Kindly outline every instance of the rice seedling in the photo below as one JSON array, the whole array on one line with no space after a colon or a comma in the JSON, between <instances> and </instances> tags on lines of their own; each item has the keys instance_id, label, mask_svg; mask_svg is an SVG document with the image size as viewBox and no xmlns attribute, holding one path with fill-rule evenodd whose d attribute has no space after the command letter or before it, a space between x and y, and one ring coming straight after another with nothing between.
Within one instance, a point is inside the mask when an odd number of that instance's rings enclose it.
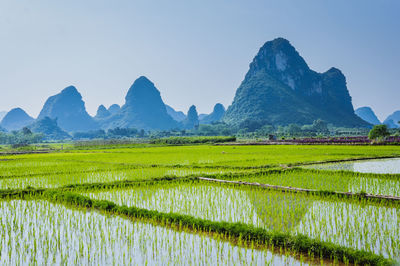
<instances>
[{"instance_id":1,"label":"rice seedling","mask_svg":"<svg viewBox=\"0 0 400 266\"><path fill-rule=\"evenodd\" d=\"M201 166L247 167L258 167L288 165L290 164L294 165L315 162L331 161L347 159L387 157L400 157L400 149L396 146L335 146L331 145L325 146L321 145L309 146L294 145L242 146L217 146L202 145L198 146L148 147L142 148L102 149L80 150L68 150L56 153L40 154L28 154L8 156L1 156L5 160L27 160L52 161L72 163L91 163L124 164L172 166L180 165ZM2 161L0 167L4 164L8 161Z\"/></svg>"},{"instance_id":2,"label":"rice seedling","mask_svg":"<svg viewBox=\"0 0 400 266\"><path fill-rule=\"evenodd\" d=\"M118 205L132 206L167 213L177 213L213 221L239 222L274 231L286 232L294 235L302 234L312 238L366 251L382 255L387 258L398 259L400 255L400 231L398 225L400 221L400 210L394 206L370 204L367 200L352 200L342 201L335 197L331 197L327 199L311 195L302 195L272 191L267 191L256 188L229 187L217 184L186 183L166 184L147 186L141 186L124 189L100 190L81 193L81 194L97 200L105 200L114 202ZM389 235L392 240L387 240Z\"/></svg>"},{"instance_id":3,"label":"rice seedling","mask_svg":"<svg viewBox=\"0 0 400 266\"><path fill-rule=\"evenodd\" d=\"M291 170L251 174L244 176L238 176L236 179L243 181L274 185L295 187L318 190L344 192L352 192L357 193L364 192L377 195L400 196L400 176L383 174L377 174L371 175L359 173L355 173L340 171L336 172L330 171L325 171L307 170L296 169Z\"/></svg>"},{"instance_id":4,"label":"rice seedling","mask_svg":"<svg viewBox=\"0 0 400 266\"><path fill-rule=\"evenodd\" d=\"M167 176L185 177L186 176L197 176L241 172L240 170L236 170L219 168L206 169L200 168L183 168L161 167L142 167L123 170L87 170L80 172L67 172L69 168L65 168L65 173L57 173L41 174L30 176L25 176L10 178L0 178L0 189L11 189L31 187L42 188L54 188L68 185L98 183L106 183L120 181L129 181L142 180Z\"/></svg>"},{"instance_id":5,"label":"rice seedling","mask_svg":"<svg viewBox=\"0 0 400 266\"><path fill-rule=\"evenodd\" d=\"M395 146L325 146L321 145L237 146L155 146L147 145L77 147L45 154L0 155L0 197L9 199L0 202L0 264L18 265L23 264L130 264L164 264L260 265L326 263L388 264L393 260L400 261L399 205L386 201L371 201L364 198L347 198L331 195L331 191L379 194L400 196L399 174L372 174L350 172L359 169L353 166L344 171L336 171L290 168L321 162L366 158L400 157L400 148ZM295 194L249 187L206 183L195 180L195 176L253 182L318 190L320 194ZM192 177L183 179L173 177ZM68 205L70 210L60 203Z\"/></svg>"},{"instance_id":6,"label":"rice seedling","mask_svg":"<svg viewBox=\"0 0 400 266\"><path fill-rule=\"evenodd\" d=\"M13 201L0 201L0 209L3 214L0 218L0 244L1 250L0 265L44 265L48 264L85 265L108 265L112 264L125 265L201 265L205 264L218 265L274 265L278 264L295 265L306 265L308 262L302 262L289 254L277 254L265 249L256 249L245 246L234 245L217 237L210 237L204 234L195 234L179 230L170 229L139 221L132 221L118 217L105 216L92 211L67 209L61 205L55 204L40 200L36 201L11 200Z\"/></svg>"}]
</instances>

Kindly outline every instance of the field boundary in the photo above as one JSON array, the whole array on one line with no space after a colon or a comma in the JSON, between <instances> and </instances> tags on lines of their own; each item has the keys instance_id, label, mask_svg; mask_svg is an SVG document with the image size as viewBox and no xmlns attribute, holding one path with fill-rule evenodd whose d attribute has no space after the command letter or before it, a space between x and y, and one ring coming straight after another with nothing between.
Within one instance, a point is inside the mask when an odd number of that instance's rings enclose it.
<instances>
[{"instance_id":1,"label":"field boundary","mask_svg":"<svg viewBox=\"0 0 400 266\"><path fill-rule=\"evenodd\" d=\"M303 235L291 235L287 233L272 231L246 224L240 223L217 222L198 218L192 216L173 213L166 213L134 207L120 206L111 201L101 200L95 200L79 194L54 190L44 190L26 189L28 190L13 191L1 193L0 198L7 199L20 199L25 200L38 199L42 199L72 207L81 208L86 208L103 212L107 214L116 215L130 218L147 219L159 225L168 227L175 226L184 227L195 231L201 231L207 233L227 234L231 237L235 238L239 241L257 241L265 246L272 245L277 248L283 248L307 254L311 251L317 257L332 260L337 260L346 263L353 263L361 265L394 265L393 261L382 256L369 252L346 247L331 243L313 239Z\"/></svg>"},{"instance_id":2,"label":"field boundary","mask_svg":"<svg viewBox=\"0 0 400 266\"><path fill-rule=\"evenodd\" d=\"M265 184L254 182L237 181L227 180L216 179L203 177L198 177L199 181L200 180L211 182L225 183L239 185L251 186L260 187L273 190L278 190L284 192L288 191L298 193L309 193L321 195L335 195L347 197L352 198L354 197L359 198L364 198L378 200L392 201L400 203L400 197L383 195L377 195L365 193L342 192L332 191L323 191L312 189L308 189L293 187L280 186L276 185Z\"/></svg>"},{"instance_id":3,"label":"field boundary","mask_svg":"<svg viewBox=\"0 0 400 266\"><path fill-rule=\"evenodd\" d=\"M373 160L388 159L400 159L400 157L398 154L397 156L393 155L394 156L386 156L372 157L352 158L345 159L331 160L322 161L306 162L302 163L292 164L289 166L287 167L305 166L317 164L321 164L338 163L344 162L359 161ZM336 170L332 170L330 171L334 171Z\"/></svg>"}]
</instances>

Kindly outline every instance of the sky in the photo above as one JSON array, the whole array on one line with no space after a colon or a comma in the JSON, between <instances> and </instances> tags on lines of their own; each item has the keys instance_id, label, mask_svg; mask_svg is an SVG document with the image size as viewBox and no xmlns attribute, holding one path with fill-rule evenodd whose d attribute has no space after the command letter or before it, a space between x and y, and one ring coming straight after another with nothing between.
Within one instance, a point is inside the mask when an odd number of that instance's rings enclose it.
<instances>
[{"instance_id":1,"label":"sky","mask_svg":"<svg viewBox=\"0 0 400 266\"><path fill-rule=\"evenodd\" d=\"M369 0L275 0L204 0L200 1L186 0L142 0L73 0L65 1L43 0L0 0L0 111L20 107L34 117L38 115L46 99L70 85L75 85L82 95L89 113L94 115L99 105L123 104L126 93L136 78L143 75L152 80L161 93L164 102L178 110L186 112L192 104L196 105L199 113L210 113L216 102L223 103L226 107L231 104L236 91L244 77L254 56L265 42L281 36L288 39L312 69L318 72L325 72L331 67L338 67L345 75L354 107L371 106L381 120L400 108L399 64L400 60L400 0L373 1Z\"/></svg>"}]
</instances>

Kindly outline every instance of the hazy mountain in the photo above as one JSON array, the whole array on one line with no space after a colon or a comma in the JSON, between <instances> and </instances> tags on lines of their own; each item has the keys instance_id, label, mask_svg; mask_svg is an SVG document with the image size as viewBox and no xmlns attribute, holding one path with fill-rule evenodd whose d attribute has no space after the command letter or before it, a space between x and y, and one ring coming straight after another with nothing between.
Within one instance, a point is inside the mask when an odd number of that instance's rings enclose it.
<instances>
[{"instance_id":1,"label":"hazy mountain","mask_svg":"<svg viewBox=\"0 0 400 266\"><path fill-rule=\"evenodd\" d=\"M200 123L203 124L211 124L211 123L220 121L223 117L225 113L225 109L223 105L219 103L217 103L214 107L212 113L202 118L200 118Z\"/></svg>"},{"instance_id":2,"label":"hazy mountain","mask_svg":"<svg viewBox=\"0 0 400 266\"><path fill-rule=\"evenodd\" d=\"M97 110L97 112L95 118L98 119L102 119L110 116L111 114L105 107L104 105L100 105Z\"/></svg>"},{"instance_id":3,"label":"hazy mountain","mask_svg":"<svg viewBox=\"0 0 400 266\"><path fill-rule=\"evenodd\" d=\"M337 126L346 126L350 127L367 126L370 125L355 115L350 96L346 84L346 78L339 69L333 68L324 73L318 73L310 69L304 60L289 42L281 37L263 45L253 60L243 82L237 90L233 103L228 109L223 120L228 123L235 124L250 120L267 124L286 125L291 123L300 124L310 124L317 119L322 119Z\"/></svg>"},{"instance_id":4,"label":"hazy mountain","mask_svg":"<svg viewBox=\"0 0 400 266\"><path fill-rule=\"evenodd\" d=\"M355 110L355 114L365 121L373 125L377 125L381 124L381 123L373 111L370 107L361 107Z\"/></svg>"},{"instance_id":5,"label":"hazy mountain","mask_svg":"<svg viewBox=\"0 0 400 266\"><path fill-rule=\"evenodd\" d=\"M199 123L198 114L195 106L193 104L189 109L186 117L185 120L182 121L182 126L186 129L192 129L199 125Z\"/></svg>"},{"instance_id":6,"label":"hazy mountain","mask_svg":"<svg viewBox=\"0 0 400 266\"><path fill-rule=\"evenodd\" d=\"M56 95L49 97L45 103L38 117L39 120L45 118L46 116L53 119L57 118L58 125L64 130L71 132L72 131L84 131L93 130L98 128L97 124L91 116L87 113L84 102L81 95L74 86L69 86Z\"/></svg>"},{"instance_id":7,"label":"hazy mountain","mask_svg":"<svg viewBox=\"0 0 400 266\"><path fill-rule=\"evenodd\" d=\"M205 117L209 115L207 114L199 114L198 116L199 120L201 120L205 118Z\"/></svg>"},{"instance_id":8,"label":"hazy mountain","mask_svg":"<svg viewBox=\"0 0 400 266\"><path fill-rule=\"evenodd\" d=\"M7 113L6 111L0 111L0 122L2 120Z\"/></svg>"},{"instance_id":9,"label":"hazy mountain","mask_svg":"<svg viewBox=\"0 0 400 266\"><path fill-rule=\"evenodd\" d=\"M44 118L36 120L34 123L28 126L31 130L32 132L44 134L45 138L45 139L52 140L61 140L71 138L71 136L60 128L57 123L57 119L52 119L48 117L44 117Z\"/></svg>"},{"instance_id":10,"label":"hazy mountain","mask_svg":"<svg viewBox=\"0 0 400 266\"><path fill-rule=\"evenodd\" d=\"M400 122L399 124L400 118L400 111L395 111L395 112L387 117L383 123L387 125L388 125L389 128L399 128L400 126Z\"/></svg>"},{"instance_id":11,"label":"hazy mountain","mask_svg":"<svg viewBox=\"0 0 400 266\"><path fill-rule=\"evenodd\" d=\"M108 112L112 114L114 114L118 112L119 112L121 107L117 104L115 104L111 105L108 109Z\"/></svg>"},{"instance_id":12,"label":"hazy mountain","mask_svg":"<svg viewBox=\"0 0 400 266\"><path fill-rule=\"evenodd\" d=\"M3 129L0 125L0 132L7 132L7 131L4 127Z\"/></svg>"},{"instance_id":13,"label":"hazy mountain","mask_svg":"<svg viewBox=\"0 0 400 266\"><path fill-rule=\"evenodd\" d=\"M161 97L160 93L153 83L145 77L141 75L133 84L129 89L125 99L125 103L120 110L109 118L105 119L102 123L102 128L114 128L118 127L123 128L131 127L135 128L148 130L153 129L163 130L175 128L179 125L177 123L167 112L166 107Z\"/></svg>"},{"instance_id":14,"label":"hazy mountain","mask_svg":"<svg viewBox=\"0 0 400 266\"><path fill-rule=\"evenodd\" d=\"M168 105L166 105L166 108L167 112L174 120L179 122L184 120L186 117L186 115L181 111L177 111L173 109L173 108Z\"/></svg>"},{"instance_id":15,"label":"hazy mountain","mask_svg":"<svg viewBox=\"0 0 400 266\"><path fill-rule=\"evenodd\" d=\"M26 113L23 109L19 108L15 108L11 110L3 117L3 118L0 124L0 126L4 128L9 131L16 130L18 130L30 124L34 121L34 118L33 118Z\"/></svg>"}]
</instances>

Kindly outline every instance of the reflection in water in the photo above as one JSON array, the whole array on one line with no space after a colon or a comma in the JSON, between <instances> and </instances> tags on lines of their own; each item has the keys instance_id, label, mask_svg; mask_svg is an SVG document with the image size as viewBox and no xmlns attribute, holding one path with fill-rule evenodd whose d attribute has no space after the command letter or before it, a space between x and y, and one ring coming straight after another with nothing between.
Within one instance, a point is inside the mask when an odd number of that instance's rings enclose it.
<instances>
[{"instance_id":1,"label":"reflection in water","mask_svg":"<svg viewBox=\"0 0 400 266\"><path fill-rule=\"evenodd\" d=\"M274 254L267 250L258 250L235 246L230 243L214 239L204 235L193 234L174 230L146 223L136 222L118 217L106 216L93 212L86 212L70 209L44 201L0 201L0 212L5 215L0 216L0 248L1 254L0 265L305 265L293 257L284 255Z\"/></svg>"},{"instance_id":2,"label":"reflection in water","mask_svg":"<svg viewBox=\"0 0 400 266\"><path fill-rule=\"evenodd\" d=\"M384 195L395 196L400 197L400 180L388 179L379 178L357 177L353 177L349 182L347 191L358 192L364 191L364 192L377 195Z\"/></svg>"},{"instance_id":3,"label":"reflection in water","mask_svg":"<svg viewBox=\"0 0 400 266\"><path fill-rule=\"evenodd\" d=\"M263 221L265 230L266 229L284 232L289 232L296 227L306 213L312 203L312 198L294 194L292 193L269 193L264 190L254 190L247 193L248 196L253 203L258 216Z\"/></svg>"},{"instance_id":4,"label":"reflection in water","mask_svg":"<svg viewBox=\"0 0 400 266\"><path fill-rule=\"evenodd\" d=\"M98 191L90 193L81 193L92 198L112 201L119 205L133 206L168 213L170 212L188 215L208 220L215 221L239 222L254 225L258 227L263 227L263 223L254 209L254 205L249 199L247 195L247 190L243 190L216 185L192 184L185 183L183 184L166 184L160 185L103 191Z\"/></svg>"},{"instance_id":5,"label":"reflection in water","mask_svg":"<svg viewBox=\"0 0 400 266\"><path fill-rule=\"evenodd\" d=\"M357 172L367 173L390 174L400 174L400 158L395 158L393 159L381 159L361 161L357 161L334 163L318 164L314 165L306 166L306 168L310 168L324 170L345 170Z\"/></svg>"},{"instance_id":6,"label":"reflection in water","mask_svg":"<svg viewBox=\"0 0 400 266\"><path fill-rule=\"evenodd\" d=\"M135 206L165 212L171 212L189 215L200 218L213 221L240 222L271 230L296 234L300 233L313 238L358 249L362 249L396 259L399 255L400 243L399 210L391 207L371 205L366 201L340 201L335 198L323 201L320 197L310 195L287 193L247 187L233 187L214 184L183 184L175 184L93 192L85 195L98 199L106 199L115 202L120 205Z\"/></svg>"},{"instance_id":7,"label":"reflection in water","mask_svg":"<svg viewBox=\"0 0 400 266\"><path fill-rule=\"evenodd\" d=\"M382 207L364 204L334 201L315 201L305 216L294 230L294 232L304 234L314 238L339 244L340 245L368 251L385 256L385 257L400 260L400 223L400 212L397 208Z\"/></svg>"}]
</instances>

